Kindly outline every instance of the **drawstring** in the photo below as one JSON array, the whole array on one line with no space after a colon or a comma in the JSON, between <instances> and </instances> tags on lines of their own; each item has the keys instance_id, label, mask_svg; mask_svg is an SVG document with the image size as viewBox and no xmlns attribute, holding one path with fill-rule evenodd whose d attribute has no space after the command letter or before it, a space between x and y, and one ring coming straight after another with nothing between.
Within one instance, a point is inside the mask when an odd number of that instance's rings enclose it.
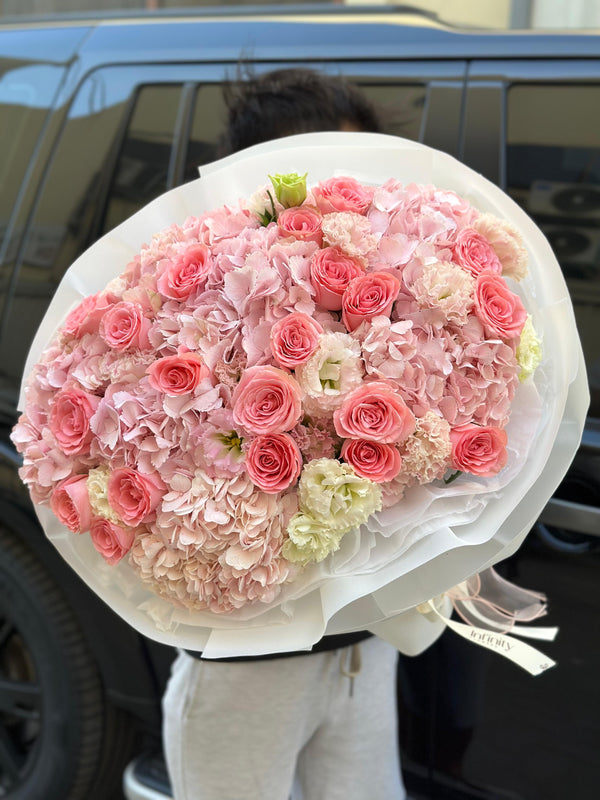
<instances>
[{"instance_id":1,"label":"drawstring","mask_svg":"<svg viewBox=\"0 0 600 800\"><path fill-rule=\"evenodd\" d=\"M362 665L362 657L359 643L351 646L349 654L346 648L342 650L340 661L340 673L344 676L350 679L349 693L351 698L353 695L354 678L360 673Z\"/></svg>"}]
</instances>

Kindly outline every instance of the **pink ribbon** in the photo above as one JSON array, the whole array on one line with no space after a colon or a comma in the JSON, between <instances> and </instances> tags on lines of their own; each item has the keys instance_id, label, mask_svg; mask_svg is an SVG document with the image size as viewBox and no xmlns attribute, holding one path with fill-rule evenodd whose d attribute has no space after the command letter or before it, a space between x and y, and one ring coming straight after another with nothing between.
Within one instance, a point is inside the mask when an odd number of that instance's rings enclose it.
<instances>
[{"instance_id":1,"label":"pink ribbon","mask_svg":"<svg viewBox=\"0 0 600 800\"><path fill-rule=\"evenodd\" d=\"M530 622L546 614L546 598L544 594L524 589L502 578L492 567L479 574L473 576L447 592L457 613L469 625L488 629L503 633L511 631L517 622Z\"/></svg>"}]
</instances>

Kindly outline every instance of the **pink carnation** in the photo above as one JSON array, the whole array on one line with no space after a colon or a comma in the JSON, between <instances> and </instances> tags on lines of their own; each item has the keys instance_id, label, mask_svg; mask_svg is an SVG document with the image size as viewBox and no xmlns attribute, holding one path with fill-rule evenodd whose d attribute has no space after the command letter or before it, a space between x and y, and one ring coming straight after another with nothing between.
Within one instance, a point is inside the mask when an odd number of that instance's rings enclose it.
<instances>
[{"instance_id":1,"label":"pink carnation","mask_svg":"<svg viewBox=\"0 0 600 800\"><path fill-rule=\"evenodd\" d=\"M502 266L502 275L519 281L525 277L527 272L528 255L521 235L512 224L491 214L480 214L473 223L473 228L485 238L493 248Z\"/></svg>"},{"instance_id":2,"label":"pink carnation","mask_svg":"<svg viewBox=\"0 0 600 800\"><path fill-rule=\"evenodd\" d=\"M403 461L403 470L421 484L426 484L443 477L450 465L451 457L450 426L446 420L432 412L428 412L421 418L416 420L415 433L405 441L402 451Z\"/></svg>"},{"instance_id":3,"label":"pink carnation","mask_svg":"<svg viewBox=\"0 0 600 800\"><path fill-rule=\"evenodd\" d=\"M322 224L323 239L329 245L337 248L347 255L361 262L365 262L368 257L374 254L378 241L377 237L373 234L370 220L362 215L348 212L344 213L325 214Z\"/></svg>"},{"instance_id":4,"label":"pink carnation","mask_svg":"<svg viewBox=\"0 0 600 800\"><path fill-rule=\"evenodd\" d=\"M458 266L450 262L436 262L428 264L414 264L405 270L403 278L406 285L421 307L429 309L433 309L441 314L442 321L464 322L473 304L474 280L470 274Z\"/></svg>"}]
</instances>

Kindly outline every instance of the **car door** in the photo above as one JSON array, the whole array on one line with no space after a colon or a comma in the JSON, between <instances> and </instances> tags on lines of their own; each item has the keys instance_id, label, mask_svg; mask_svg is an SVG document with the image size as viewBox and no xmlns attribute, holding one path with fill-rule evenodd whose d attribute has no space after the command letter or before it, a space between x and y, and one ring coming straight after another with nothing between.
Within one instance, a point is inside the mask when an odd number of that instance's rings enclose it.
<instances>
[{"instance_id":1,"label":"car door","mask_svg":"<svg viewBox=\"0 0 600 800\"><path fill-rule=\"evenodd\" d=\"M486 669L489 691L484 691L474 727L474 737L466 759L466 775L475 782L490 783L519 792L522 797L556 800L569 796L593 797L597 788L596 757L589 732L598 727L591 697L597 696L594 662L597 656L586 632L598 614L597 557L600 529L599 491L600 481L600 338L597 333L600 307L600 63L599 59L532 59L474 60L469 67L460 158L503 188L538 224L553 248L569 288L586 359L592 400L582 446L563 483L545 510L535 532L506 567L519 584L548 593L550 605L549 623L560 626L558 640L546 650L559 661L558 667L542 679L533 681L496 659Z\"/></svg>"}]
</instances>

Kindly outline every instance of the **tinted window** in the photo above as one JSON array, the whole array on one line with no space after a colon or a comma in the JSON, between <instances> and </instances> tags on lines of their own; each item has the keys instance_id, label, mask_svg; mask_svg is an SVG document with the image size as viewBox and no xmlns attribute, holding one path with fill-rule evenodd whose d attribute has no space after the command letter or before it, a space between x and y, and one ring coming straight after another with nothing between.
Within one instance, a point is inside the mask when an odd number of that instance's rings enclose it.
<instances>
[{"instance_id":1,"label":"tinted window","mask_svg":"<svg viewBox=\"0 0 600 800\"><path fill-rule=\"evenodd\" d=\"M217 145L226 123L227 115L220 84L208 84L197 88L190 130L190 135L185 165L184 179L188 181L198 177L198 167L211 161L218 157ZM402 84L371 84L359 83L359 88L374 105L382 121L384 132L416 140L420 139L421 126L426 90L424 85Z\"/></svg>"},{"instance_id":2,"label":"tinted window","mask_svg":"<svg viewBox=\"0 0 600 800\"><path fill-rule=\"evenodd\" d=\"M103 232L109 231L167 189L173 141L181 93L181 85L145 86L137 94L124 140L121 147L112 183L109 192L109 198L103 225Z\"/></svg>"},{"instance_id":3,"label":"tinted window","mask_svg":"<svg viewBox=\"0 0 600 800\"><path fill-rule=\"evenodd\" d=\"M63 70L58 67L46 65L25 65L21 62L2 61L0 65L0 185L3 189L0 193L0 247L3 240L12 211L45 120L59 83Z\"/></svg>"},{"instance_id":4,"label":"tinted window","mask_svg":"<svg viewBox=\"0 0 600 800\"><path fill-rule=\"evenodd\" d=\"M421 134L421 126L427 88L423 85L404 84L400 85L388 84L360 84L361 91L368 97L375 107L381 119L384 132L390 134L400 136L418 141L422 139Z\"/></svg>"},{"instance_id":5,"label":"tinted window","mask_svg":"<svg viewBox=\"0 0 600 800\"><path fill-rule=\"evenodd\" d=\"M226 110L220 84L207 84L196 88L184 171L184 180L189 181L198 178L198 167L214 160L218 157L217 150L217 144L226 124Z\"/></svg>"},{"instance_id":6,"label":"tinted window","mask_svg":"<svg viewBox=\"0 0 600 800\"><path fill-rule=\"evenodd\" d=\"M10 385L15 392L29 346L51 298L66 269L92 241L98 230L98 221L107 182L113 171L114 151L131 104L132 89L130 72L117 68L108 68L91 74L83 83L69 110L57 147L37 199L18 269L18 276L4 320L7 333L2 339L0 351L0 386Z\"/></svg>"},{"instance_id":7,"label":"tinted window","mask_svg":"<svg viewBox=\"0 0 600 800\"><path fill-rule=\"evenodd\" d=\"M510 87L508 94L507 121L507 190L538 224L547 237L560 263L571 294L586 358L592 396L591 415L600 416L600 338L597 334L600 302L600 87L590 85L522 86Z\"/></svg>"}]
</instances>

